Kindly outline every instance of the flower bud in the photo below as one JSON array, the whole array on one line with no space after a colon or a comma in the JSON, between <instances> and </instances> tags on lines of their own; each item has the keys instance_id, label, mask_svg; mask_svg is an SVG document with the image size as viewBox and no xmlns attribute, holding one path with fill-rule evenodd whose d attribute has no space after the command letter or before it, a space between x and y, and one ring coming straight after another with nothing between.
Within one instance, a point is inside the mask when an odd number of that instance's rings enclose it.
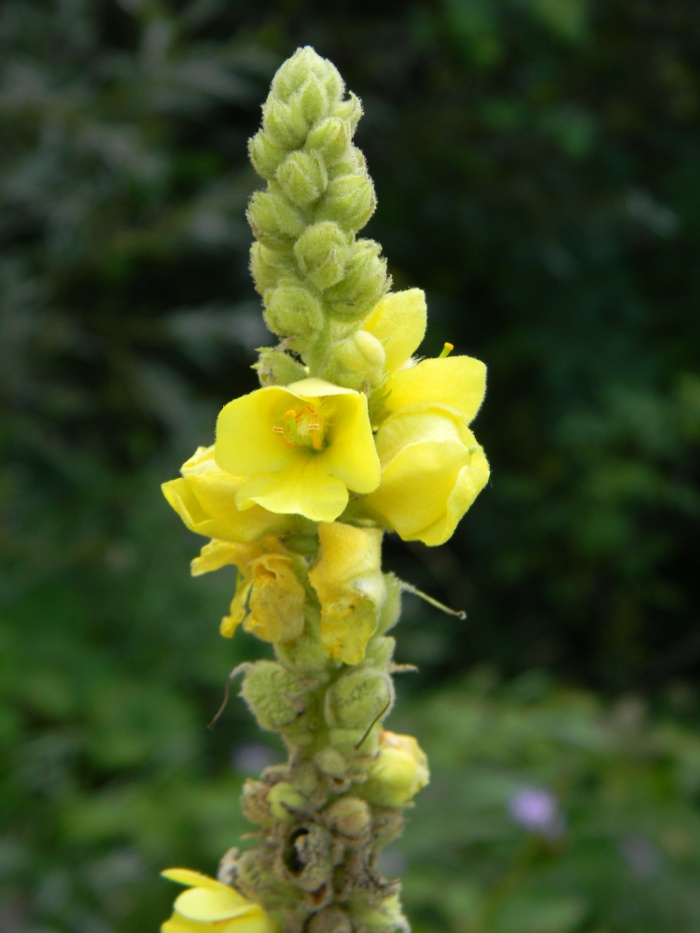
<instances>
[{"instance_id":1,"label":"flower bud","mask_svg":"<svg viewBox=\"0 0 700 933\"><path fill-rule=\"evenodd\" d=\"M257 720L260 728L266 731L280 732L294 723L303 714L305 707L302 691L296 678L277 662L262 660L253 663L247 668L241 689L241 694Z\"/></svg>"},{"instance_id":2,"label":"flower bud","mask_svg":"<svg viewBox=\"0 0 700 933\"><path fill-rule=\"evenodd\" d=\"M344 83L338 71L330 61L323 58L310 46L306 46L299 49L287 60L280 66L273 79L271 89L271 95L283 101L287 101L308 83L313 82L322 86L330 99L339 99L344 91Z\"/></svg>"},{"instance_id":3,"label":"flower bud","mask_svg":"<svg viewBox=\"0 0 700 933\"><path fill-rule=\"evenodd\" d=\"M354 173L340 176L329 182L324 198L319 207L319 214L325 219L334 220L347 230L358 231L368 222L376 207L376 198L372 181L366 173L359 174Z\"/></svg>"},{"instance_id":4,"label":"flower bud","mask_svg":"<svg viewBox=\"0 0 700 933\"><path fill-rule=\"evenodd\" d=\"M287 156L287 150L274 145L261 129L249 141L248 146L249 158L256 172L265 180L273 178L279 166Z\"/></svg>"},{"instance_id":5,"label":"flower bud","mask_svg":"<svg viewBox=\"0 0 700 933\"><path fill-rule=\"evenodd\" d=\"M329 117L312 127L308 134L305 147L308 151L317 150L327 165L333 164L341 159L346 152L351 140L351 133L349 128L339 117Z\"/></svg>"},{"instance_id":6,"label":"flower bud","mask_svg":"<svg viewBox=\"0 0 700 933\"><path fill-rule=\"evenodd\" d=\"M270 249L255 240L251 246L250 259L250 269L256 284L256 289L261 295L270 289L276 287L282 280L295 278L296 268L293 255L289 252Z\"/></svg>"},{"instance_id":7,"label":"flower bud","mask_svg":"<svg viewBox=\"0 0 700 933\"><path fill-rule=\"evenodd\" d=\"M289 154L285 160L279 167L276 174L276 179L282 189L289 199L299 206L303 207L310 204L321 196L326 188L328 179L324 164L317 154L297 150Z\"/></svg>"},{"instance_id":8,"label":"flower bud","mask_svg":"<svg viewBox=\"0 0 700 933\"><path fill-rule=\"evenodd\" d=\"M377 630L377 634L382 634L390 630L399 621L401 610L402 586L402 581L392 573L388 573L384 575L386 587L386 599L381 609Z\"/></svg>"},{"instance_id":9,"label":"flower bud","mask_svg":"<svg viewBox=\"0 0 700 933\"><path fill-rule=\"evenodd\" d=\"M429 782L429 773L426 755L412 736L398 735L385 731L381 737L379 753L368 770L368 778L360 790L361 795L370 802L381 806L401 808L407 805L419 790Z\"/></svg>"},{"instance_id":10,"label":"flower bud","mask_svg":"<svg viewBox=\"0 0 700 933\"><path fill-rule=\"evenodd\" d=\"M351 255L347 263L343 279L324 293L324 302L328 311L333 317L346 321L355 321L362 320L382 296L387 288L386 261L379 256L381 246L372 240L362 239L354 244Z\"/></svg>"},{"instance_id":11,"label":"flower bud","mask_svg":"<svg viewBox=\"0 0 700 933\"><path fill-rule=\"evenodd\" d=\"M288 250L304 229L304 219L297 209L290 204L281 191L268 188L268 190L255 192L250 201L247 213L247 218L255 237L265 246L272 250Z\"/></svg>"},{"instance_id":12,"label":"flower bud","mask_svg":"<svg viewBox=\"0 0 700 933\"><path fill-rule=\"evenodd\" d=\"M334 350L334 356L342 369L362 377L367 382L371 384L378 382L383 374L385 359L384 347L379 340L365 330L358 330L353 333L343 340Z\"/></svg>"},{"instance_id":13,"label":"flower bud","mask_svg":"<svg viewBox=\"0 0 700 933\"><path fill-rule=\"evenodd\" d=\"M372 905L364 905L351 910L351 915L358 929L362 929L364 933L410 933L410 926L402 913L398 894L392 894L377 908Z\"/></svg>"},{"instance_id":14,"label":"flower bud","mask_svg":"<svg viewBox=\"0 0 700 933\"><path fill-rule=\"evenodd\" d=\"M323 312L320 303L307 288L300 284L287 282L265 294L266 311L264 316L267 326L272 332L280 336L288 336L311 337L322 329L324 321Z\"/></svg>"},{"instance_id":15,"label":"flower bud","mask_svg":"<svg viewBox=\"0 0 700 933\"><path fill-rule=\"evenodd\" d=\"M272 814L276 820L284 822L291 821L296 814L303 813L306 806L306 799L302 793L291 784L287 782L281 782L274 785L268 792L267 799Z\"/></svg>"},{"instance_id":16,"label":"flower bud","mask_svg":"<svg viewBox=\"0 0 700 933\"><path fill-rule=\"evenodd\" d=\"M344 728L366 729L379 717L388 712L394 700L393 684L389 676L383 672L364 667L352 670L340 677L328 690L326 696L326 720L329 725Z\"/></svg>"},{"instance_id":17,"label":"flower bud","mask_svg":"<svg viewBox=\"0 0 700 933\"><path fill-rule=\"evenodd\" d=\"M253 367L257 370L259 381L263 387L270 385L280 385L284 386L308 377L308 372L304 366L287 353L276 348L264 348L259 351L259 362Z\"/></svg>"},{"instance_id":18,"label":"flower bud","mask_svg":"<svg viewBox=\"0 0 700 933\"><path fill-rule=\"evenodd\" d=\"M316 766L324 773L333 777L341 778L346 774L348 767L346 758L337 750L331 746L327 746L317 753L315 759Z\"/></svg>"},{"instance_id":19,"label":"flower bud","mask_svg":"<svg viewBox=\"0 0 700 933\"><path fill-rule=\"evenodd\" d=\"M317 287L322 290L329 288L341 280L345 270L345 258L349 241L348 235L333 221L322 221L307 227L294 246L294 254L304 275Z\"/></svg>"},{"instance_id":20,"label":"flower bud","mask_svg":"<svg viewBox=\"0 0 700 933\"><path fill-rule=\"evenodd\" d=\"M350 92L348 96L348 100L341 102L335 109L335 114L338 116L349 126L351 135L353 134L362 116L363 112L361 102L354 93Z\"/></svg>"},{"instance_id":21,"label":"flower bud","mask_svg":"<svg viewBox=\"0 0 700 933\"><path fill-rule=\"evenodd\" d=\"M331 104L328 91L322 82L313 76L305 83L296 96L299 107L308 125L310 126L328 116Z\"/></svg>"},{"instance_id":22,"label":"flower bud","mask_svg":"<svg viewBox=\"0 0 700 933\"><path fill-rule=\"evenodd\" d=\"M280 148L289 150L298 148L304 143L308 130L308 124L300 107L284 103L269 96L263 107L263 129L272 144Z\"/></svg>"},{"instance_id":23,"label":"flower bud","mask_svg":"<svg viewBox=\"0 0 700 933\"><path fill-rule=\"evenodd\" d=\"M368 837L372 826L372 817L370 809L366 802L356 797L344 796L335 802L325 810L323 816L327 825L333 832L352 840L357 840Z\"/></svg>"}]
</instances>

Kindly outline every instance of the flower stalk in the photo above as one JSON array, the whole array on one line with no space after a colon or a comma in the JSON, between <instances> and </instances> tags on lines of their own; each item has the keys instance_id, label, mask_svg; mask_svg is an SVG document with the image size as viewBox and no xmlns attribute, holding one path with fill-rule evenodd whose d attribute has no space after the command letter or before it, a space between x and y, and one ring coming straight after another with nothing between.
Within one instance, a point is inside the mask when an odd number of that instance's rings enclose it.
<instances>
[{"instance_id":1,"label":"flower stalk","mask_svg":"<svg viewBox=\"0 0 700 933\"><path fill-rule=\"evenodd\" d=\"M485 367L477 360L444 352L437 360L413 359L426 330L426 302L419 288L394 293L378 243L357 236L375 209L374 188L353 137L362 110L333 65L308 48L299 49L277 72L263 110L262 129L250 140L250 161L268 186L252 196L247 217L255 238L250 268L277 346L261 349L256 367L262 387L225 405L217 419L215 444L197 450L176 479L163 484L165 497L189 529L210 539L191 566L196 575L235 565L237 585L220 633L231 638L239 626L272 646L273 658L240 665L241 694L261 729L280 735L289 758L245 783L241 802L244 814L258 827L257 844L225 853L216 882L187 869L171 869L166 876L190 888L178 898L162 933L215 930L240 933L397 933L410 930L400 906L398 881L384 879L376 868L379 851L401 833L405 810L429 778L427 760L414 737L395 735L383 728L394 702L394 638L388 633L399 620L402 590L412 589L381 568L381 545L386 531L433 546L446 541L489 477L487 461L469 426L485 394Z\"/></svg>"}]
</instances>

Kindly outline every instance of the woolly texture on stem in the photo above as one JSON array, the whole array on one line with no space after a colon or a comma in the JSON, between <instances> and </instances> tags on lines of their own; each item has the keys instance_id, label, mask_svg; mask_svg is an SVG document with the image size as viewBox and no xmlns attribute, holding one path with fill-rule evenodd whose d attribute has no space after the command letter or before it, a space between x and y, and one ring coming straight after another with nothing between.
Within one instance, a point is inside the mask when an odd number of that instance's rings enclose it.
<instances>
[{"instance_id":1,"label":"woolly texture on stem","mask_svg":"<svg viewBox=\"0 0 700 933\"><path fill-rule=\"evenodd\" d=\"M399 903L399 882L382 879L376 867L379 850L402 832L404 810L429 779L427 761L415 739L386 731L382 726L394 703L394 639L386 633L399 621L401 582L381 569L381 543L386 530L432 546L446 541L489 477L488 463L469 426L485 394L485 368L477 359L448 355L418 363L413 357L426 331L426 302L420 289L393 293L378 243L356 237L375 209L375 195L362 155L351 142L362 109L332 64L307 47L299 50L278 70L263 109L262 129L250 141L250 159L268 187L252 196L247 216L255 238L250 267L264 306L264 318L279 344L261 350L257 369L262 387L225 405L218 418L214 446L198 449L177 478L163 485L165 497L189 529L210 539L192 564L197 575L231 564L237 567L236 591L220 632L230 638L239 626L272 645L274 658L240 665L241 694L262 729L280 735L289 759L244 784L242 811L259 828L257 846L230 849L221 862L218 882L188 869L171 869L165 876L188 887L178 898L162 933L217 929L231 933L390 933L410 930Z\"/></svg>"}]
</instances>

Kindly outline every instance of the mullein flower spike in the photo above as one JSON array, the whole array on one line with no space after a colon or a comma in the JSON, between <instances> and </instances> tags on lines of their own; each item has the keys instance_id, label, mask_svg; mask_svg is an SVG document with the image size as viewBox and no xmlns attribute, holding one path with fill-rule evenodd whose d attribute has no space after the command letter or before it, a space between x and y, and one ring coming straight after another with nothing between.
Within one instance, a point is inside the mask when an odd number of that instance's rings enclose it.
<instances>
[{"instance_id":1,"label":"mullein flower spike","mask_svg":"<svg viewBox=\"0 0 700 933\"><path fill-rule=\"evenodd\" d=\"M226 404L218 416L215 444L201 448L182 466L181 477L162 485L166 499L189 529L209 539L191 565L195 575L232 565L237 568L235 593L220 630L228 638L240 627L273 646L274 658L240 665L241 694L262 729L280 734L290 758L244 785L243 813L259 826L260 845L225 854L217 881L185 869L170 870L165 876L191 888L179 896L162 933L215 930L225 933L396 933L410 929L400 909L398 883L383 880L377 870L377 852L401 832L404 811L429 778L426 757L413 737L393 735L382 727L394 701L394 639L385 634L399 618L402 582L381 568L381 543L386 531L433 546L445 542L488 479L488 463L469 427L484 397L486 368L477 359L451 354L451 345L436 359L413 359L426 331L426 297L418 288L393 293L379 244L357 236L375 209L375 194L363 157L351 142L362 110L333 65L308 48L299 49L278 71L263 110L262 129L250 140L250 160L268 186L251 198L247 217L255 238L250 266L268 326L279 344L262 349L256 367L262 387Z\"/></svg>"}]
</instances>

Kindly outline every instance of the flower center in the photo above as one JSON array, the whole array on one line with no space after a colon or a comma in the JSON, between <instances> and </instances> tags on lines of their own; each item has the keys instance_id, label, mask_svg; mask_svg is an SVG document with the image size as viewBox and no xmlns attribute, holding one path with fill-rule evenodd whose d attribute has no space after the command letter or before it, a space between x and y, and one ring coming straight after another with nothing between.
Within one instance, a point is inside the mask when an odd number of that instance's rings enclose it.
<instances>
[{"instance_id":1,"label":"flower center","mask_svg":"<svg viewBox=\"0 0 700 933\"><path fill-rule=\"evenodd\" d=\"M321 413L309 405L298 410L291 409L286 412L279 423L275 424L272 429L288 446L297 448L303 447L318 451L322 451L327 444L324 438L324 429Z\"/></svg>"}]
</instances>

